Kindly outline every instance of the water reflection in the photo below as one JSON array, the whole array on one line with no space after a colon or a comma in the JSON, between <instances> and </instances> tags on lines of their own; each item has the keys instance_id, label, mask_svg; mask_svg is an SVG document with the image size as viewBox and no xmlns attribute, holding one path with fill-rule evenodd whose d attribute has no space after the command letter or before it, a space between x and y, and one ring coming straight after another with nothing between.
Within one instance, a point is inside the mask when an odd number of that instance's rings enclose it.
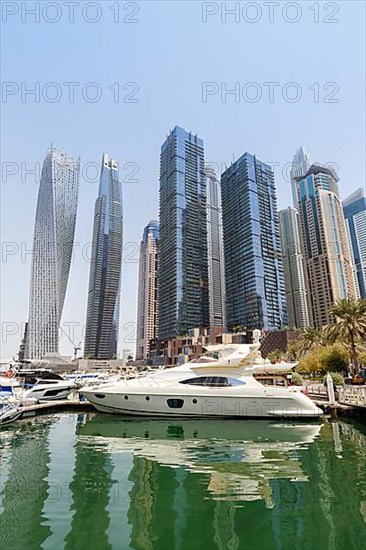
<instances>
[{"instance_id":1,"label":"water reflection","mask_svg":"<svg viewBox=\"0 0 366 550\"><path fill-rule=\"evenodd\" d=\"M43 525L44 517L42 513L44 503L47 498L48 487L45 480L47 476L50 457L48 444L49 430L51 422L42 422L42 431L38 430L37 422L23 430L16 431L12 434L4 430L0 434L0 445L1 451L6 456L6 448L11 454L7 456L6 475L3 479L3 466L1 466L1 484L2 504L0 520L0 548L13 548L13 541L19 539L23 541L24 546L31 548L40 547L41 543L50 535L50 530L47 526ZM32 525L38 525L38 529L33 529Z\"/></svg>"},{"instance_id":2,"label":"water reflection","mask_svg":"<svg viewBox=\"0 0 366 550\"><path fill-rule=\"evenodd\" d=\"M270 483L271 479L286 478L296 481L307 481L308 477L303 471L298 457L293 451L307 446L320 434L321 424L288 424L260 421L228 421L218 422L213 420L197 421L166 421L154 420L110 421L109 417L98 415L79 428L80 439L87 443L92 436L93 445L107 443L109 453L126 452L164 466L175 468L182 467L193 473L208 474L208 490L210 497L219 500L251 501L259 499L265 501L267 508L273 508L274 502Z\"/></svg>"},{"instance_id":3,"label":"water reflection","mask_svg":"<svg viewBox=\"0 0 366 550\"><path fill-rule=\"evenodd\" d=\"M342 422L301 424L259 421L172 421L127 419L105 415L89 414L39 417L0 432L1 474L0 518L0 547L10 549L89 549L145 550L258 549L317 548L338 550L363 548L366 535L366 425Z\"/></svg>"}]
</instances>

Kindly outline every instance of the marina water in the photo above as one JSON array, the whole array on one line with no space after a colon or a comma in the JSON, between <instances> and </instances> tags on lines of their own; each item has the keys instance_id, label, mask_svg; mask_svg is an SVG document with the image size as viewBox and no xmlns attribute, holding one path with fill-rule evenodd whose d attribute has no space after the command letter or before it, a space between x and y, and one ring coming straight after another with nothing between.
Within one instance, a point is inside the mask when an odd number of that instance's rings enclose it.
<instances>
[{"instance_id":1,"label":"marina water","mask_svg":"<svg viewBox=\"0 0 366 550\"><path fill-rule=\"evenodd\" d=\"M287 549L363 549L366 536L366 425L352 421L315 422L176 420L127 419L113 415L65 413L26 419L0 431L1 477L0 512L0 547L9 550L114 549L118 550Z\"/></svg>"}]
</instances>

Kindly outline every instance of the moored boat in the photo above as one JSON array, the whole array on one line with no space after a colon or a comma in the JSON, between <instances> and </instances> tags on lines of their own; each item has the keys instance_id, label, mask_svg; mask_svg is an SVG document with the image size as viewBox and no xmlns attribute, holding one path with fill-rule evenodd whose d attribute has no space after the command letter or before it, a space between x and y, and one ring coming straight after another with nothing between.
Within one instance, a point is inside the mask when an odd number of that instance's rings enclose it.
<instances>
[{"instance_id":1,"label":"moored boat","mask_svg":"<svg viewBox=\"0 0 366 550\"><path fill-rule=\"evenodd\" d=\"M216 346L217 358L205 356L199 359L195 359L181 366L167 369L135 379L80 389L80 393L94 405L98 411L136 416L199 417L266 418L280 417L303 418L319 417L324 413L298 387L289 385L285 376L279 376L277 372L286 372L295 365L286 364L272 366L260 357L258 346L237 345L235 346Z\"/></svg>"},{"instance_id":2,"label":"moored boat","mask_svg":"<svg viewBox=\"0 0 366 550\"><path fill-rule=\"evenodd\" d=\"M7 425L14 422L19 419L22 415L24 410L22 403L12 403L8 401L2 400L0 403L0 427Z\"/></svg>"},{"instance_id":3,"label":"moored boat","mask_svg":"<svg viewBox=\"0 0 366 550\"><path fill-rule=\"evenodd\" d=\"M60 400L67 399L71 392L76 386L73 382L62 380L64 379L56 380L40 379L29 389L25 391L22 395L22 400L36 399L38 401L47 401Z\"/></svg>"}]
</instances>

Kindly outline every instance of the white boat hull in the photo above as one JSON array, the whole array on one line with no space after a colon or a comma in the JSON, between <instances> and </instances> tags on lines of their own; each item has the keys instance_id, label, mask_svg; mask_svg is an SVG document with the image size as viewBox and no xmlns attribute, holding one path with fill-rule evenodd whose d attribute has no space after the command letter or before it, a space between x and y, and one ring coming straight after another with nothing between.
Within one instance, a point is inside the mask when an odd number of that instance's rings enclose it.
<instances>
[{"instance_id":1,"label":"white boat hull","mask_svg":"<svg viewBox=\"0 0 366 550\"><path fill-rule=\"evenodd\" d=\"M294 392L292 396L285 395L281 396L216 396L212 398L196 394L186 395L148 394L129 394L126 400L125 395L109 393L101 388L95 389L82 389L81 392L99 411L103 412L135 416L164 417L191 417L268 418L278 417L299 418L319 417L324 413L308 398L299 392ZM171 408L168 404L169 400L183 400L182 408Z\"/></svg>"},{"instance_id":2,"label":"white boat hull","mask_svg":"<svg viewBox=\"0 0 366 550\"><path fill-rule=\"evenodd\" d=\"M10 405L6 406L5 405L5 410L3 410L0 414L0 426L4 426L14 422L19 419L22 415L24 411L23 407L19 406L15 406Z\"/></svg>"},{"instance_id":3,"label":"white boat hull","mask_svg":"<svg viewBox=\"0 0 366 550\"><path fill-rule=\"evenodd\" d=\"M75 384L71 383L60 383L52 385L37 384L31 389L26 391L23 395L23 400L30 399L34 399L38 401L48 401L63 400L67 399L71 392L75 388Z\"/></svg>"}]
</instances>

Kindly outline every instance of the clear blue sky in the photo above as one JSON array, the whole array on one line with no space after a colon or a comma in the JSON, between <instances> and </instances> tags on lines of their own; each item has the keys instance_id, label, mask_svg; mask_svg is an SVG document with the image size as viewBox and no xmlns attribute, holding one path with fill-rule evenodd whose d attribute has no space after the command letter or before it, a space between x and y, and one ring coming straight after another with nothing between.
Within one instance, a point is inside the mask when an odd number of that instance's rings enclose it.
<instances>
[{"instance_id":1,"label":"clear blue sky","mask_svg":"<svg viewBox=\"0 0 366 550\"><path fill-rule=\"evenodd\" d=\"M314 2L297 2L301 9L289 8L282 14L286 2L275 8L273 23L269 22L269 8L257 1L257 7L240 13L239 22L229 15L223 23L220 11L202 22L202 3L198 1L182 2L138 2L139 12L134 14L134 3L120 2L120 22L114 22L115 13L110 9L116 2L98 2L99 13L90 6L84 14L88 18L101 17L95 24L83 20L82 9L88 1L75 7L74 22L69 22L68 8L61 1L59 13L51 8L40 14L40 23L20 9L25 2L18 2L19 13L9 16L2 26L2 80L17 85L20 91L2 98L2 150L3 172L12 161L20 167L18 173L2 178L2 242L14 242L18 253L5 257L3 244L1 299L2 340L0 355L4 359L16 353L21 335L17 328L28 317L28 298L31 256L23 251L31 249L38 187L32 174L22 179L24 170L42 162L51 141L74 156L81 156L82 165L100 162L103 151L115 157L122 167L124 206L125 255L121 309L121 348L135 348L132 325L136 322L137 250L144 225L158 215L159 151L167 133L176 123L204 138L206 160L222 166L248 151L257 155L262 161L280 164L275 170L279 207L291 204L290 184L281 174L301 143L313 160L338 165L342 198L365 183L365 28L365 5L363 1L330 3L318 2L319 14L310 9ZM80 340L85 318L89 264L81 252L91 240L94 204L99 182L91 182L81 175L76 238L77 246L71 271L62 322L80 323L73 336L77 344ZM202 82L215 82L214 90L232 89L238 81L242 95L237 103L232 95L221 101L219 91L202 102ZM135 103L115 102L111 86L118 81L123 100L134 88L122 89L126 82L136 82L139 88ZM95 81L103 94L99 102L91 103L82 98L81 87ZM289 82L296 82L303 94L296 104L284 100L282 94ZM39 103L32 95L21 99L21 87L33 88L38 81L41 92ZM73 103L69 102L68 89L63 82L79 82ZM128 163L138 164L137 182L128 182ZM61 339L61 352L70 356L73 347L65 337ZM271 103L264 82L278 82ZM56 81L61 96L59 102L50 102L56 89L45 85ZM262 98L254 104L248 101L260 89ZM207 9L214 10L222 4L211 2ZM122 22L123 18L136 19L137 23ZM287 88L291 99L297 89ZM94 90L90 87L86 91L91 99ZM319 86L319 102L313 101ZM339 23L325 23L326 17ZM328 97L339 102L323 102ZM228 10L235 2L226 2ZM250 81L258 84L245 88ZM27 2L28 9L36 2ZM47 22L57 17L59 22ZM247 22L257 17L257 23Z\"/></svg>"}]
</instances>

